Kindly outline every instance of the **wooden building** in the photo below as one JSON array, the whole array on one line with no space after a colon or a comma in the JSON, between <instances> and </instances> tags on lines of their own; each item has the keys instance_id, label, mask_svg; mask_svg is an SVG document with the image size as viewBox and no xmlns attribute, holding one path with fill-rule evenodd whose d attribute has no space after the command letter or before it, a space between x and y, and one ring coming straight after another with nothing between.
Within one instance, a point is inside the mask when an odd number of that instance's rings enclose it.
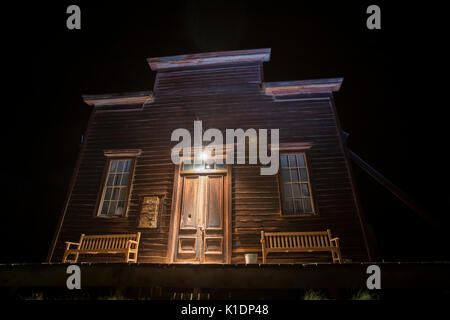
<instances>
[{"instance_id":1,"label":"wooden building","mask_svg":"<svg viewBox=\"0 0 450 320\"><path fill-rule=\"evenodd\" d=\"M157 73L153 91L83 96L85 103L93 107L81 152L75 169L68 196L49 253L48 262L60 262L64 254L66 241L78 242L81 234L94 235L141 233L137 262L143 263L211 263L242 264L246 253L257 253L261 263L261 231L272 232L324 231L330 229L333 236L339 237L344 261L366 261L370 259L364 220L359 209L349 165L333 100L333 93L340 89L342 78L283 82L263 82L263 63L270 60L270 49L249 50L194 54L148 59L149 67ZM280 169L278 175L261 175L259 164L217 165L201 170L185 165L175 165L171 159L171 151L176 142L171 141L171 133L178 128L193 130L195 120L202 120L203 129L216 128L224 132L228 128L280 129ZM326 252L272 254L270 262L330 262L330 254ZM115 255L86 256L86 261L114 261L121 258Z\"/></svg>"}]
</instances>

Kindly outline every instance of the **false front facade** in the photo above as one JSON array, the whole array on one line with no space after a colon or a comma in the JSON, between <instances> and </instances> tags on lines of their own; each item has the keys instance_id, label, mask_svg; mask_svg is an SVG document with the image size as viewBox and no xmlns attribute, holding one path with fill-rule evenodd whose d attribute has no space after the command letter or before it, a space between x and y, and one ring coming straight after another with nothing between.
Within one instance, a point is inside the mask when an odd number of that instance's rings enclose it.
<instances>
[{"instance_id":1,"label":"false front facade","mask_svg":"<svg viewBox=\"0 0 450 320\"><path fill-rule=\"evenodd\" d=\"M326 250L316 249L332 247L332 237L338 237L342 260L363 261L369 260L364 221L359 209L333 100L333 92L339 90L342 79L329 79L283 82L263 82L263 63L270 60L270 49L248 50L196 54L147 59L156 76L154 91L84 96L84 101L93 107L82 148L72 181L69 194L49 254L49 261L60 262L67 252L66 241L73 242L86 250L75 254L80 261L123 261L123 256L108 253L118 242L131 262L150 263L244 263L246 254L258 254L257 262L331 262L338 258ZM239 159L237 141L223 141L223 153L211 153L194 163L195 147L190 154L181 153L180 163L173 163L173 152L179 140L173 141L174 131L181 128L191 133L194 146L196 124L201 124L200 137L210 129L217 129L225 138L227 129L242 129L247 135L244 145L247 151L254 139L260 140L261 131L278 129L277 166L276 174L261 174L261 169L270 166L258 157L254 162L249 152ZM91 239L82 246L79 241L81 234L105 236ZM82 255L89 251L89 246L97 248L96 255ZM231 162L226 159L229 150L235 151ZM122 238L106 237L106 235L130 235ZM269 139L268 150L276 144ZM127 244L135 251L126 252ZM202 146L207 146L203 135Z\"/></svg>"}]
</instances>

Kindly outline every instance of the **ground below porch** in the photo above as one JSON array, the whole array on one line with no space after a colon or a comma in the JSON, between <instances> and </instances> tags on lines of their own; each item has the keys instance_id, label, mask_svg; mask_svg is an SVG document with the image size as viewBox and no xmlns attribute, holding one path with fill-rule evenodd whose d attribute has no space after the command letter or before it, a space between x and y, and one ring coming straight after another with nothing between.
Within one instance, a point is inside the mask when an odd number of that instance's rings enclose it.
<instances>
[{"instance_id":1,"label":"ground below porch","mask_svg":"<svg viewBox=\"0 0 450 320\"><path fill-rule=\"evenodd\" d=\"M367 289L366 281L370 275L366 272L369 265L376 265L380 267L381 275L381 289L372 292L386 292L394 297L399 290L412 294L437 291L448 295L450 284L450 262L375 262L373 263L316 264L301 264L233 265L211 264L196 265L190 264L95 263L79 263L81 274L81 290L69 290L66 286L68 264L55 263L29 264L0 264L0 289L3 296L16 299L31 298L35 295L46 298L89 299L109 296L136 299L248 299L299 299L308 291L315 290L324 296L338 298L343 295L348 296Z\"/></svg>"}]
</instances>

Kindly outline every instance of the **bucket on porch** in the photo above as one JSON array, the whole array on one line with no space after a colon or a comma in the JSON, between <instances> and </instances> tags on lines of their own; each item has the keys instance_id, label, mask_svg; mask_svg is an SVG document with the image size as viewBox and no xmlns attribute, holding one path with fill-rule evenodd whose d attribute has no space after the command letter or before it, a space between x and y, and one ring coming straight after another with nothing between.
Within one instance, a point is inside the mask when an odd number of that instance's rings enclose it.
<instances>
[{"instance_id":1,"label":"bucket on porch","mask_svg":"<svg viewBox=\"0 0 450 320\"><path fill-rule=\"evenodd\" d=\"M249 253L245 254L245 264L255 264L257 263L257 259L258 255L257 253Z\"/></svg>"}]
</instances>

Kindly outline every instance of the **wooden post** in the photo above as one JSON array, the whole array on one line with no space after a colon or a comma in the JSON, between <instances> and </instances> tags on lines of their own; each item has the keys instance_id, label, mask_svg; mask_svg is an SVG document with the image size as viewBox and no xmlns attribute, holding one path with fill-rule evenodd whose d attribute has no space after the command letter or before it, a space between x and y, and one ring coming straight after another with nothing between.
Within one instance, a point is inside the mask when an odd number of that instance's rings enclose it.
<instances>
[{"instance_id":1,"label":"wooden post","mask_svg":"<svg viewBox=\"0 0 450 320\"><path fill-rule=\"evenodd\" d=\"M79 244L78 249L81 249L85 235L86 234L81 234L80 240ZM76 253L75 257L75 261L73 262L77 263L79 257L79 253Z\"/></svg>"},{"instance_id":2,"label":"wooden post","mask_svg":"<svg viewBox=\"0 0 450 320\"><path fill-rule=\"evenodd\" d=\"M137 263L138 252L139 248L140 240L141 236L141 232L137 232L137 236L136 240L137 242L134 255L134 262Z\"/></svg>"},{"instance_id":3,"label":"wooden post","mask_svg":"<svg viewBox=\"0 0 450 320\"><path fill-rule=\"evenodd\" d=\"M266 260L265 247L265 240L264 231L261 231L261 238L262 248L262 252L263 264L266 264Z\"/></svg>"}]
</instances>

